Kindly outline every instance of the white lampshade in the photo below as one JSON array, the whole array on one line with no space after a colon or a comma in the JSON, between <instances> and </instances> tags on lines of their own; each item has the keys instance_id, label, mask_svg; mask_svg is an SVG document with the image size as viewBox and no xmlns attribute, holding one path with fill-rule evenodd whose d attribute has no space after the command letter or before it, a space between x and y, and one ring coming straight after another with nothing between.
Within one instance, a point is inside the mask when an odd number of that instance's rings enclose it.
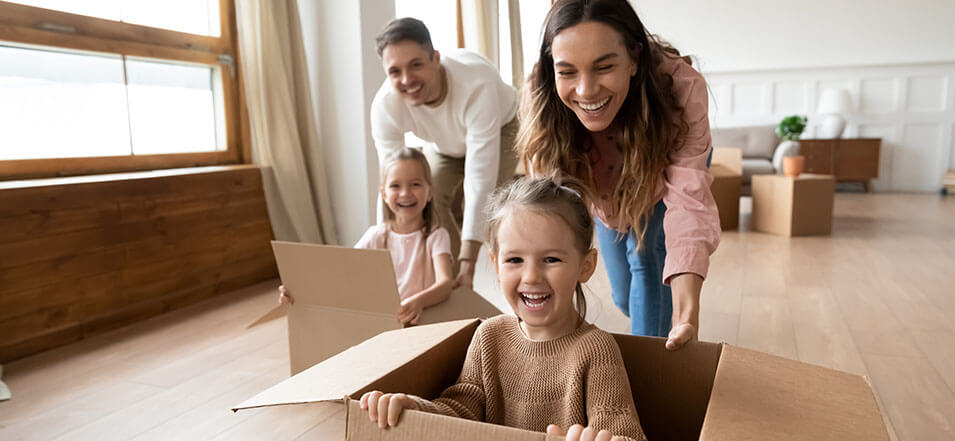
<instances>
[{"instance_id":1,"label":"white lampshade","mask_svg":"<svg viewBox=\"0 0 955 441\"><path fill-rule=\"evenodd\" d=\"M843 114L851 111L851 104L849 94L846 89L838 88L840 89L828 89L824 90L821 96L817 112L821 114Z\"/></svg>"}]
</instances>

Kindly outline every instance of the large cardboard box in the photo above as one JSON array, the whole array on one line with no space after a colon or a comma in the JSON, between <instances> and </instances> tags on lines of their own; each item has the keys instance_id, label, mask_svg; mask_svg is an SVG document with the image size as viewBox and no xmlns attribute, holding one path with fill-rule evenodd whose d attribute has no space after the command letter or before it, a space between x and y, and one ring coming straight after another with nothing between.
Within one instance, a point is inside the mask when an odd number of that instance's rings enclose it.
<instances>
[{"instance_id":1,"label":"large cardboard box","mask_svg":"<svg viewBox=\"0 0 955 441\"><path fill-rule=\"evenodd\" d=\"M291 374L296 374L344 350L384 331L402 328L396 318L399 300L395 275L388 250L361 249L278 241L273 241L272 245L281 279L295 299L295 304L287 306L280 305L259 318L253 325L287 314ZM454 291L448 300L423 311L419 324L429 324L471 318L486 318L502 313L499 309L471 289L463 288Z\"/></svg>"},{"instance_id":2,"label":"large cardboard box","mask_svg":"<svg viewBox=\"0 0 955 441\"><path fill-rule=\"evenodd\" d=\"M648 440L688 441L743 440L885 441L889 438L871 388L862 377L724 344L692 342L676 352L665 351L663 338L614 335L623 355L635 403ZM243 402L232 410L323 401L341 401L347 408L345 440L419 440L559 440L541 433L407 410L396 427L383 431L370 422L356 401L365 391L376 390L410 393L433 399L457 379L478 320L465 320L385 332L315 366Z\"/></svg>"},{"instance_id":3,"label":"large cardboard box","mask_svg":"<svg viewBox=\"0 0 955 441\"><path fill-rule=\"evenodd\" d=\"M830 175L802 174L796 178L780 175L754 175L752 181L752 196L753 200L752 225L754 230L787 236L826 234L831 233L835 185L834 177Z\"/></svg>"},{"instance_id":4,"label":"large cardboard box","mask_svg":"<svg viewBox=\"0 0 955 441\"><path fill-rule=\"evenodd\" d=\"M710 171L714 179L711 185L711 191L714 197L719 213L720 222L722 230L732 230L738 228L739 220L739 209L742 181L742 154L739 148L714 148Z\"/></svg>"}]
</instances>

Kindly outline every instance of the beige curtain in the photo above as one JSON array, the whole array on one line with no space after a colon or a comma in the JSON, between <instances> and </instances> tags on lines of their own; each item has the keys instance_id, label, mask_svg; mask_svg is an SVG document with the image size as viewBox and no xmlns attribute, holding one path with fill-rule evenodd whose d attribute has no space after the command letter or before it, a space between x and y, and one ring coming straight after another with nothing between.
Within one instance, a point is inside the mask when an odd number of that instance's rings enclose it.
<instances>
[{"instance_id":1,"label":"beige curtain","mask_svg":"<svg viewBox=\"0 0 955 441\"><path fill-rule=\"evenodd\" d=\"M295 0L236 0L236 7L240 59L251 125L253 161L262 166L264 187L275 237L280 240L315 243L337 243L326 184L327 180L319 143L318 123L313 110L300 22Z\"/></svg>"},{"instance_id":2,"label":"beige curtain","mask_svg":"<svg viewBox=\"0 0 955 441\"><path fill-rule=\"evenodd\" d=\"M519 0L508 0L508 10L510 43L510 54L512 70L512 85L518 89L522 86L524 78L523 66L524 62L523 57L523 46L522 42L523 38L521 28L521 17Z\"/></svg>"},{"instance_id":3,"label":"beige curtain","mask_svg":"<svg viewBox=\"0 0 955 441\"><path fill-rule=\"evenodd\" d=\"M508 57L511 62L511 69L510 76L515 87L520 87L523 80L523 56L519 0L506 0L506 8L507 26L506 31L509 35L510 47L501 49L502 31L500 23L499 0L460 0L460 8L462 31L464 39L464 47L475 51L486 57L492 64L501 69L501 57ZM506 78L507 72L503 72Z\"/></svg>"}]
</instances>

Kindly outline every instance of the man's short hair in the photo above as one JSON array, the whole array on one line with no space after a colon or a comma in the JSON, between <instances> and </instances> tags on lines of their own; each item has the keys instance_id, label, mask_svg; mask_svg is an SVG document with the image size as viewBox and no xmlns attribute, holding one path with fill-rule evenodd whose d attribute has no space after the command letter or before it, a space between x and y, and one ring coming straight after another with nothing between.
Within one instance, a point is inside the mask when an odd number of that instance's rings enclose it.
<instances>
[{"instance_id":1,"label":"man's short hair","mask_svg":"<svg viewBox=\"0 0 955 441\"><path fill-rule=\"evenodd\" d=\"M434 50L429 31L422 21L409 17L394 19L388 23L376 37L377 51L380 58L385 48L389 45L408 40L416 42L431 54Z\"/></svg>"}]
</instances>

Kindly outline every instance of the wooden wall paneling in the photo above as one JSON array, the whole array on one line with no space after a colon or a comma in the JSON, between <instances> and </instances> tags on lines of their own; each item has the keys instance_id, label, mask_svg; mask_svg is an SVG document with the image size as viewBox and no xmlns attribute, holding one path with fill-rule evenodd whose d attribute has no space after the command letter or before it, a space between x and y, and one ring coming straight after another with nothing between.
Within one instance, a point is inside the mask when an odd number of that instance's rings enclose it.
<instances>
[{"instance_id":1,"label":"wooden wall paneling","mask_svg":"<svg viewBox=\"0 0 955 441\"><path fill-rule=\"evenodd\" d=\"M83 338L82 327L78 325L72 327L55 330L42 334L35 335L28 339L14 342L9 342L5 340L0 341L0 360L10 361L25 357L34 354L53 348L59 347L79 341Z\"/></svg>"},{"instance_id":2,"label":"wooden wall paneling","mask_svg":"<svg viewBox=\"0 0 955 441\"><path fill-rule=\"evenodd\" d=\"M107 273L117 271L125 266L124 251L121 247L92 251L83 255L76 255L8 268L0 268L0 295L8 292L23 290L39 286L53 284L61 280L69 280L75 278Z\"/></svg>"},{"instance_id":3,"label":"wooden wall paneling","mask_svg":"<svg viewBox=\"0 0 955 441\"><path fill-rule=\"evenodd\" d=\"M107 292L120 288L119 278L113 273L105 273L87 277L59 279L52 284L35 286L16 291L5 291L0 297L0 321L34 310L67 304L77 298L91 297L97 292Z\"/></svg>"},{"instance_id":4,"label":"wooden wall paneling","mask_svg":"<svg viewBox=\"0 0 955 441\"><path fill-rule=\"evenodd\" d=\"M7 185L0 188L0 302L0 363L175 309L209 297L278 276L269 244L272 236L258 167L241 166L212 168L203 172L160 174L129 174L123 178L70 184L58 181L37 181L34 186Z\"/></svg>"},{"instance_id":5,"label":"wooden wall paneling","mask_svg":"<svg viewBox=\"0 0 955 441\"><path fill-rule=\"evenodd\" d=\"M261 188L261 176L256 166L215 166L190 169L163 170L154 172L138 172L101 175L94 178L55 178L32 181L0 182L0 218L11 216L22 216L31 212L58 211L73 208L111 207L122 201L138 201L149 195L165 195L170 198L179 195L193 195L197 192L215 190L231 192L245 190L254 191Z\"/></svg>"},{"instance_id":6,"label":"wooden wall paneling","mask_svg":"<svg viewBox=\"0 0 955 441\"><path fill-rule=\"evenodd\" d=\"M17 241L27 237L36 237L70 232L92 228L107 223L110 219L118 217L119 209L114 203L101 207L89 207L58 210L35 211L31 210L21 215L13 215L0 218L0 243Z\"/></svg>"}]
</instances>

